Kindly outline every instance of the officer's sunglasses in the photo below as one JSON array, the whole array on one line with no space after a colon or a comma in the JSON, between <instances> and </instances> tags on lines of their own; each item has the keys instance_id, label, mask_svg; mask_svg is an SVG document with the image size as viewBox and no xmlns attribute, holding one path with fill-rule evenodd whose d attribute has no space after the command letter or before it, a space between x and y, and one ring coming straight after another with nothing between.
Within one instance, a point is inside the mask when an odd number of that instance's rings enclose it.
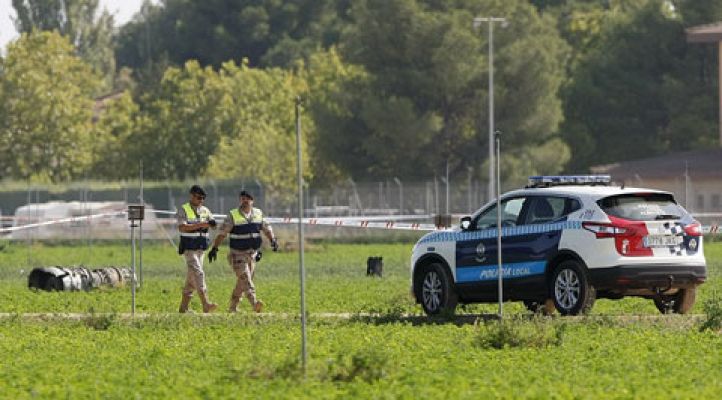
<instances>
[{"instance_id":1,"label":"officer's sunglasses","mask_svg":"<svg viewBox=\"0 0 722 400\"><path fill-rule=\"evenodd\" d=\"M205 196L196 194L193 194L193 197L200 200L204 200L205 198Z\"/></svg>"}]
</instances>

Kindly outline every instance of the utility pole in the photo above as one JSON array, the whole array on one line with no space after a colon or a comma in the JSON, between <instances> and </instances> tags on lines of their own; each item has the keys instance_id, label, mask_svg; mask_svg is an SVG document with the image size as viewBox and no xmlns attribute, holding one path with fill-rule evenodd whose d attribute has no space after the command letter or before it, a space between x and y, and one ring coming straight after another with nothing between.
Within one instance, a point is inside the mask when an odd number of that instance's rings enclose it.
<instances>
[{"instance_id":1,"label":"utility pole","mask_svg":"<svg viewBox=\"0 0 722 400\"><path fill-rule=\"evenodd\" d=\"M495 175L494 148L495 147L494 136L495 129L494 122L494 76L493 61L494 57L493 34L493 28L495 23L500 23L502 28L508 26L508 22L505 18L495 17L477 17L472 20L474 28L480 27L484 22L488 22L488 67L489 73L488 77L489 95L488 109L489 128L488 132L489 158L488 193L489 200L493 199L495 191L494 188Z\"/></svg>"},{"instance_id":2,"label":"utility pole","mask_svg":"<svg viewBox=\"0 0 722 400\"><path fill-rule=\"evenodd\" d=\"M143 218L139 222L139 283L138 287L141 288L143 287ZM139 175L140 184L139 197L140 203L143 207L145 205L144 200L144 189L143 162L144 161L140 160L139 168L140 166Z\"/></svg>"},{"instance_id":3,"label":"utility pole","mask_svg":"<svg viewBox=\"0 0 722 400\"><path fill-rule=\"evenodd\" d=\"M305 378L307 366L307 319L305 305L305 276L304 253L304 235L303 222L304 206L303 200L304 194L303 189L302 166L301 135L301 124L300 115L301 97L296 97L295 107L296 127L297 166L298 202L298 226L299 248L299 263L300 285L300 298L302 342L301 348L302 360L302 369Z\"/></svg>"},{"instance_id":4,"label":"utility pole","mask_svg":"<svg viewBox=\"0 0 722 400\"><path fill-rule=\"evenodd\" d=\"M500 137L501 133L497 131L495 134L495 149L497 166L496 171L496 196L497 218L497 245L498 295L498 312L500 321L503 317L503 275L502 252L502 228L501 224L502 222L501 218L502 210L501 212L500 187L500 170L499 166L500 144Z\"/></svg>"}]
</instances>

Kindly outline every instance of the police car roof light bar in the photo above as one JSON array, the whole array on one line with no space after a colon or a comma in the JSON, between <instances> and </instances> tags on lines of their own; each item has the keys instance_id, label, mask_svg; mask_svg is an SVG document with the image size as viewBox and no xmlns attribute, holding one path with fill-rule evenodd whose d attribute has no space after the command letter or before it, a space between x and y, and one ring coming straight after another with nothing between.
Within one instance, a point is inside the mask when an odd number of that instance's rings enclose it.
<instances>
[{"instance_id":1,"label":"police car roof light bar","mask_svg":"<svg viewBox=\"0 0 722 400\"><path fill-rule=\"evenodd\" d=\"M529 176L527 188L537 188L557 186L570 185L607 186L611 184L611 175L569 175L565 176Z\"/></svg>"}]
</instances>

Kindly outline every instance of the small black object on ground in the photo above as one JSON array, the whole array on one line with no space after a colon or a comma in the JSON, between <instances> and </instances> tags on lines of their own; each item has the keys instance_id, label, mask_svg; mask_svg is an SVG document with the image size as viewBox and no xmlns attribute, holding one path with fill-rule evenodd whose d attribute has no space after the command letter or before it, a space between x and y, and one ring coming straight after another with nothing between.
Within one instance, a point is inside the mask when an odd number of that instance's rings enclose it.
<instances>
[{"instance_id":1,"label":"small black object on ground","mask_svg":"<svg viewBox=\"0 0 722 400\"><path fill-rule=\"evenodd\" d=\"M383 266L383 262L382 257L369 257L367 260L367 276L375 276L382 277Z\"/></svg>"}]
</instances>

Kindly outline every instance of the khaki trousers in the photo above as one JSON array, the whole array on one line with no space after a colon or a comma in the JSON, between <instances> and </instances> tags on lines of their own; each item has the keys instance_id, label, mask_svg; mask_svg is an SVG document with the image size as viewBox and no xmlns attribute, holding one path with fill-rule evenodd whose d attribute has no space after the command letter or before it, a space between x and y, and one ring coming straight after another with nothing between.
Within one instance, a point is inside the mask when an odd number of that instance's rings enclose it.
<instances>
[{"instance_id":1,"label":"khaki trousers","mask_svg":"<svg viewBox=\"0 0 722 400\"><path fill-rule=\"evenodd\" d=\"M255 267L255 260L256 250L238 250L230 249L228 256L228 260L230 265L234 271L237 278L236 284L232 294L232 299L239 299L245 294L251 304L255 306L256 300L255 286L253 282L253 274Z\"/></svg>"},{"instance_id":2,"label":"khaki trousers","mask_svg":"<svg viewBox=\"0 0 722 400\"><path fill-rule=\"evenodd\" d=\"M187 269L187 274L185 284L183 291L183 296L191 297L194 291L203 294L207 293L207 290L203 268L204 250L186 250L183 255L186 261Z\"/></svg>"}]
</instances>

